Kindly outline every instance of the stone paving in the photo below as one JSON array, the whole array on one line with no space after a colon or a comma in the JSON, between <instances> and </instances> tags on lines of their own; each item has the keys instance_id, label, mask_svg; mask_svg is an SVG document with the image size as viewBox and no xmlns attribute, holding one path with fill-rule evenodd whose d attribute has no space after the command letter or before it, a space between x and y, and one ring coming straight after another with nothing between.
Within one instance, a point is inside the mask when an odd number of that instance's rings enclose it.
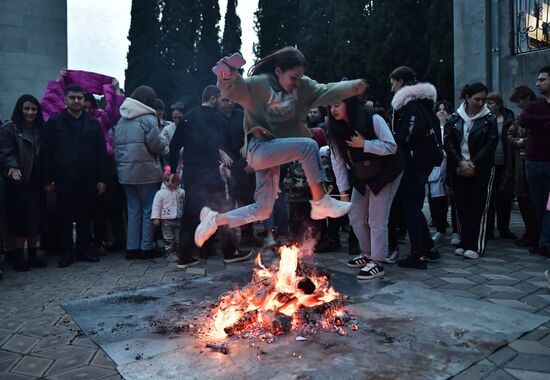
<instances>
[{"instance_id":1,"label":"stone paving","mask_svg":"<svg viewBox=\"0 0 550 380\"><path fill-rule=\"evenodd\" d=\"M100 264L77 263L68 268L58 269L55 260L49 257L49 267L24 273L16 273L4 267L4 280L0 282L0 379L120 379L114 364L76 325L59 305L65 301L184 281L194 277L224 271L241 270L252 262L224 266L219 255L204 264L190 269L186 272L178 271L173 263L168 263L163 260L125 261L121 251L101 258ZM407 270L386 264L386 279L408 281L413 285L473 299L479 299L532 313L550 316L550 294L543 272L550 267L550 259L530 254L526 250L517 248L509 241L495 239L489 242L487 256L471 261L452 255L452 247L444 244L440 246L442 257L439 263L430 264L428 270ZM477 379L550 379L550 321L492 354L456 376L456 380ZM349 258L348 252L317 254L318 262L335 270L354 273L344 265ZM512 231L521 233L517 212L513 214ZM407 245L401 245L401 252L407 252Z\"/></svg>"}]
</instances>

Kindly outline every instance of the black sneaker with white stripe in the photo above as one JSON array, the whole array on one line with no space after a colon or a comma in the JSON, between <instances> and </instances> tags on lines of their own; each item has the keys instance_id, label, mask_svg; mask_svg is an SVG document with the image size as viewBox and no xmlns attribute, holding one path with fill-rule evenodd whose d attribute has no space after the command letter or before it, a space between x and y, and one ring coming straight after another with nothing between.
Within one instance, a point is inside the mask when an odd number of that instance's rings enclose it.
<instances>
[{"instance_id":1,"label":"black sneaker with white stripe","mask_svg":"<svg viewBox=\"0 0 550 380\"><path fill-rule=\"evenodd\" d=\"M357 279L360 280L369 280L378 278L384 276L384 268L382 265L375 262L374 261L370 261L357 275Z\"/></svg>"},{"instance_id":2,"label":"black sneaker with white stripe","mask_svg":"<svg viewBox=\"0 0 550 380\"><path fill-rule=\"evenodd\" d=\"M371 260L365 256L360 255L362 256L357 256L347 262L347 266L353 268L361 268L367 265Z\"/></svg>"}]
</instances>

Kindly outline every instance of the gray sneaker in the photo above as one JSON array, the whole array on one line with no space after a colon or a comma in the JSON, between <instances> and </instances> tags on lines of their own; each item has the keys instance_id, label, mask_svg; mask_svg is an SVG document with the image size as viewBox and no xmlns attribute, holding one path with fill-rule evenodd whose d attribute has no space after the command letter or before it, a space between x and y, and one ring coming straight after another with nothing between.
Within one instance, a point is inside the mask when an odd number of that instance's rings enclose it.
<instances>
[{"instance_id":1,"label":"gray sneaker","mask_svg":"<svg viewBox=\"0 0 550 380\"><path fill-rule=\"evenodd\" d=\"M388 251L388 253L385 261L387 262L385 263L393 264L397 262L399 258L399 248L397 245L396 247Z\"/></svg>"}]
</instances>

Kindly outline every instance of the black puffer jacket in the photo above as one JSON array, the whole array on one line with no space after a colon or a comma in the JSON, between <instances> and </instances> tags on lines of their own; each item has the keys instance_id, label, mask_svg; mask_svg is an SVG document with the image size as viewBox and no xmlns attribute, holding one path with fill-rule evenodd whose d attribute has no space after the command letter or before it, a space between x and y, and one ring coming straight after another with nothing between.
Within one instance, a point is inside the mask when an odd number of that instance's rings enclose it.
<instances>
[{"instance_id":1,"label":"black puffer jacket","mask_svg":"<svg viewBox=\"0 0 550 380\"><path fill-rule=\"evenodd\" d=\"M441 155L441 143L440 139L441 133L440 124L433 110L435 100L437 96L437 92L434 86L428 83L417 83L417 84L404 87L397 92L392 100L393 118L392 126L396 137L396 141L405 154L407 161L407 166L422 167L432 169L434 164L433 150L429 149L434 145L434 138L437 140L439 153Z\"/></svg>"},{"instance_id":2,"label":"black puffer jacket","mask_svg":"<svg viewBox=\"0 0 550 380\"><path fill-rule=\"evenodd\" d=\"M468 135L468 147L470 155L470 159L478 170L489 167L494 166L494 153L497 145L498 137L498 131L496 119L492 114L488 113L476 119L475 119ZM448 168L452 170L456 168L459 162L465 160L462 154L462 150L461 146L464 136L464 127L465 121L457 111L448 117L444 127L444 148L447 154L448 162Z\"/></svg>"}]
</instances>

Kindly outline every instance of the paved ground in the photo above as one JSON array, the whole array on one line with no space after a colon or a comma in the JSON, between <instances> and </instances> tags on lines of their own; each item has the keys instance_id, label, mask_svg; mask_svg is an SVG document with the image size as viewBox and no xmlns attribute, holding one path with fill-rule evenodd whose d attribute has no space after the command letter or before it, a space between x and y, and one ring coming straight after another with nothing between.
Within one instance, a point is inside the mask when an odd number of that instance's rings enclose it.
<instances>
[{"instance_id":1,"label":"paved ground","mask_svg":"<svg viewBox=\"0 0 550 380\"><path fill-rule=\"evenodd\" d=\"M112 361L88 338L84 335L59 305L64 301L159 285L176 283L197 276L227 270L234 270L245 264L234 264L225 268L219 256L209 260L207 266L191 268L187 273L176 270L175 266L162 260L126 261L121 253L111 253L96 264L77 263L68 268L60 269L56 267L56 260L50 259L50 267L40 270L36 269L26 273L16 273L5 267L4 280L0 282L0 379L120 379ZM490 242L486 257L471 262L454 256L450 246L441 245L442 258L439 263L430 265L428 271L404 270L395 266L386 265L386 276L391 279L412 281L415 285L469 298L480 299L537 314L550 315L550 293L542 272L550 267L550 260L530 254L525 250L516 248L510 241L495 239ZM455 379L546 379L550 378L550 321L460 373ZM346 252L318 255L320 262L330 267L348 271L345 262L350 258ZM514 213L512 230L521 233L518 216ZM402 246L402 252L406 252L406 246Z\"/></svg>"}]
</instances>

